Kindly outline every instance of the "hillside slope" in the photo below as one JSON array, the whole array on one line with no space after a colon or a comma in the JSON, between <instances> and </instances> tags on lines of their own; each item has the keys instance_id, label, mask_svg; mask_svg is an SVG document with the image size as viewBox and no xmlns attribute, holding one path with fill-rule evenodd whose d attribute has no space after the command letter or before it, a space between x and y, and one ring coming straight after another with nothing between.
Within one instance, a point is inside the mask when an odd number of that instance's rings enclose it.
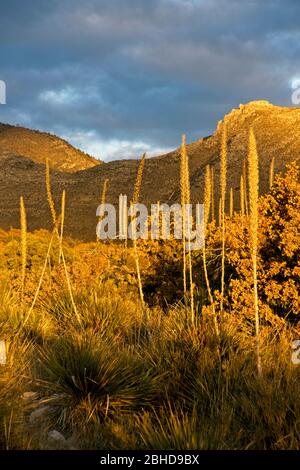
<instances>
[{"instance_id":1,"label":"hillside slope","mask_svg":"<svg viewBox=\"0 0 300 470\"><path fill-rule=\"evenodd\" d=\"M22 127L9 125L0 123L0 158L4 155L10 154L24 156L31 159L35 162L40 163L44 163L47 157L51 167L58 170L68 172L73 172L89 168L94 166L99 165L100 161L77 149L64 140L54 135L47 133L29 129Z\"/></svg>"},{"instance_id":2,"label":"hillside slope","mask_svg":"<svg viewBox=\"0 0 300 470\"><path fill-rule=\"evenodd\" d=\"M247 156L249 130L252 125L255 132L260 160L260 191L265 192L268 188L269 168L272 157L275 157L275 172L283 170L286 164L295 160L299 161L300 149L300 109L274 106L263 100L242 105L225 116L228 130L228 188L233 187L235 208L239 206L239 186L244 160ZM67 192L66 222L65 233L83 240L95 240L96 218L96 209L99 202L104 179L109 178L109 186L106 200L117 205L119 193L126 194L131 198L138 162L134 160L120 160L91 167L81 171L65 173L53 170L51 174L55 199L58 210L61 193L64 187ZM41 227L51 228L51 219L47 203L44 180L45 165L8 153L0 161L0 228L19 227L19 196L24 196L28 214L28 225L31 230ZM174 202L180 200L179 179L180 153L178 149L165 155L146 160L140 201L148 204L158 202ZM190 164L191 192L193 202L203 201L203 187L205 167L208 163L214 167L215 175L215 198L218 202L219 192L219 153L222 122L219 122L216 130L212 136L201 139L188 145Z\"/></svg>"}]
</instances>

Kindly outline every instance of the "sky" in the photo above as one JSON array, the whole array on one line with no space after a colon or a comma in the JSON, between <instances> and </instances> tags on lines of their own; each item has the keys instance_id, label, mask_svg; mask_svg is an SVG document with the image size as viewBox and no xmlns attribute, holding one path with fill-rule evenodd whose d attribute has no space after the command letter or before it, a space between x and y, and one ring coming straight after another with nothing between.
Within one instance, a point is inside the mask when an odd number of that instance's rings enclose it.
<instances>
[{"instance_id":1,"label":"sky","mask_svg":"<svg viewBox=\"0 0 300 470\"><path fill-rule=\"evenodd\" d=\"M300 0L63 0L0 0L0 79L6 83L6 105L0 105L0 121L55 133L79 148L105 161L127 158L138 158L144 151L149 155L156 155L178 147L183 132L190 142L211 134L221 118L233 108L253 100L265 99L277 105L292 106L291 100L293 81L300 79Z\"/></svg>"}]
</instances>

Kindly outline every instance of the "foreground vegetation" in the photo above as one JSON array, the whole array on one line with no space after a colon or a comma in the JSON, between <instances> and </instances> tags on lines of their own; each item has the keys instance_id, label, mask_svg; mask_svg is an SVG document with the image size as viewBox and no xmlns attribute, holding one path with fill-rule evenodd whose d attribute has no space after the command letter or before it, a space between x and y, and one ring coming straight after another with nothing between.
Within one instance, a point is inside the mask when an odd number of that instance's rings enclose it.
<instances>
[{"instance_id":1,"label":"foreground vegetation","mask_svg":"<svg viewBox=\"0 0 300 470\"><path fill-rule=\"evenodd\" d=\"M0 448L44 449L51 448L106 449L300 449L300 367L292 362L292 342L300 338L299 317L300 192L298 168L292 164L284 175L277 175L268 194L260 198L257 208L258 231L256 237L257 312L253 300L253 213L242 210L221 213L218 222L212 216L206 224L205 250L190 252L176 240L139 241L131 246L116 242L83 244L58 237L57 218L51 202L49 175L48 180L48 197L54 224L54 232L27 233L25 207L21 200L21 231L0 232L0 339L6 342L7 363L0 365ZM257 354L258 334L260 363L258 369ZM181 282L184 270L186 286ZM137 261L140 275L136 275Z\"/></svg>"}]
</instances>

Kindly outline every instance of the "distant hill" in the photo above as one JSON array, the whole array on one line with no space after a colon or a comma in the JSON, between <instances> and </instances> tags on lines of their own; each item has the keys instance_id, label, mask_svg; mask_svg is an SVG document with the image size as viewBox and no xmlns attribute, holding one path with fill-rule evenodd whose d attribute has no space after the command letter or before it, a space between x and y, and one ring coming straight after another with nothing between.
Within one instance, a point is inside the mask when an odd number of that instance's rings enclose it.
<instances>
[{"instance_id":1,"label":"distant hill","mask_svg":"<svg viewBox=\"0 0 300 470\"><path fill-rule=\"evenodd\" d=\"M47 133L29 129L22 127L9 125L0 123L0 157L4 155L10 154L28 157L35 162L40 163L44 163L47 157L51 167L58 170L68 172L73 172L89 168L100 164L100 161L74 147L64 140L54 135Z\"/></svg>"},{"instance_id":2,"label":"distant hill","mask_svg":"<svg viewBox=\"0 0 300 470\"><path fill-rule=\"evenodd\" d=\"M247 158L248 137L250 126L255 130L260 161L260 191L265 192L268 188L269 168L272 157L275 157L275 172L283 170L286 164L295 160L299 161L300 151L300 109L275 106L265 101L256 101L243 105L233 110L220 121L214 134L187 145L190 165L191 194L193 202L203 202L203 188L205 167L208 163L214 167L215 175L215 200L219 198L219 155L221 131L224 120L226 120L228 132L228 188L233 187L235 207L239 206L239 187L244 158ZM99 203L104 179L109 178L109 186L107 194L107 201L117 204L120 192L131 197L138 164L137 160L121 160L97 165L93 159L89 161L90 165L74 172L81 163L73 163L62 172L62 166L52 163L59 161L54 145L51 154L50 145L48 156L53 168L52 174L53 188L57 206L64 187L67 193L66 224L65 233L83 240L95 240L96 216L96 209ZM38 148L30 153L27 149L35 146L29 136L36 138L36 134L26 134L26 138L17 145L22 146L22 153L27 157L21 157L19 152L15 151L12 142L9 153L4 151L0 140L0 228L19 227L19 197L23 194L27 208L29 229L33 230L40 227L51 228L51 219L47 203L44 180L44 155L40 156ZM180 200L179 181L180 151L176 149L168 154L146 160L141 196L141 201L148 205L157 202L175 202ZM77 157L82 162L81 155ZM33 158L33 152L37 157Z\"/></svg>"}]
</instances>

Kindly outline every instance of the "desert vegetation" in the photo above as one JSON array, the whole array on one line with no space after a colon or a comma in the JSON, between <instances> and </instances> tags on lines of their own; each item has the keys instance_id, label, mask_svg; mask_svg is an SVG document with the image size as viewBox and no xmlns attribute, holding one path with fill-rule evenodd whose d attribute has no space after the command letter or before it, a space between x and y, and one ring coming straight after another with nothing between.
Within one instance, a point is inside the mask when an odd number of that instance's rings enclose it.
<instances>
[{"instance_id":1,"label":"desert vegetation","mask_svg":"<svg viewBox=\"0 0 300 470\"><path fill-rule=\"evenodd\" d=\"M299 339L300 291L300 194L299 169L296 163L289 164L283 173L275 173L272 160L269 192L259 197L259 161L254 132L250 132L248 154L240 171L240 207L234 207L233 189L226 184L227 172L226 130L225 124L220 142L221 176L220 200L215 201L214 167L206 166L204 200L204 244L200 250L190 250L190 240L120 240L84 243L64 236L65 202L69 194L62 192L61 207L55 206L51 190L51 172L46 162L45 184L53 230L27 231L26 198L20 200L20 230L0 231L0 340L5 342L6 362L0 365L0 449L300 449L300 367L292 362L292 341ZM183 137L181 152L181 165L178 183L183 203L190 200L188 151ZM132 202L139 202L144 170L148 162L143 158L138 167ZM108 181L99 191L103 205Z\"/></svg>"}]
</instances>

